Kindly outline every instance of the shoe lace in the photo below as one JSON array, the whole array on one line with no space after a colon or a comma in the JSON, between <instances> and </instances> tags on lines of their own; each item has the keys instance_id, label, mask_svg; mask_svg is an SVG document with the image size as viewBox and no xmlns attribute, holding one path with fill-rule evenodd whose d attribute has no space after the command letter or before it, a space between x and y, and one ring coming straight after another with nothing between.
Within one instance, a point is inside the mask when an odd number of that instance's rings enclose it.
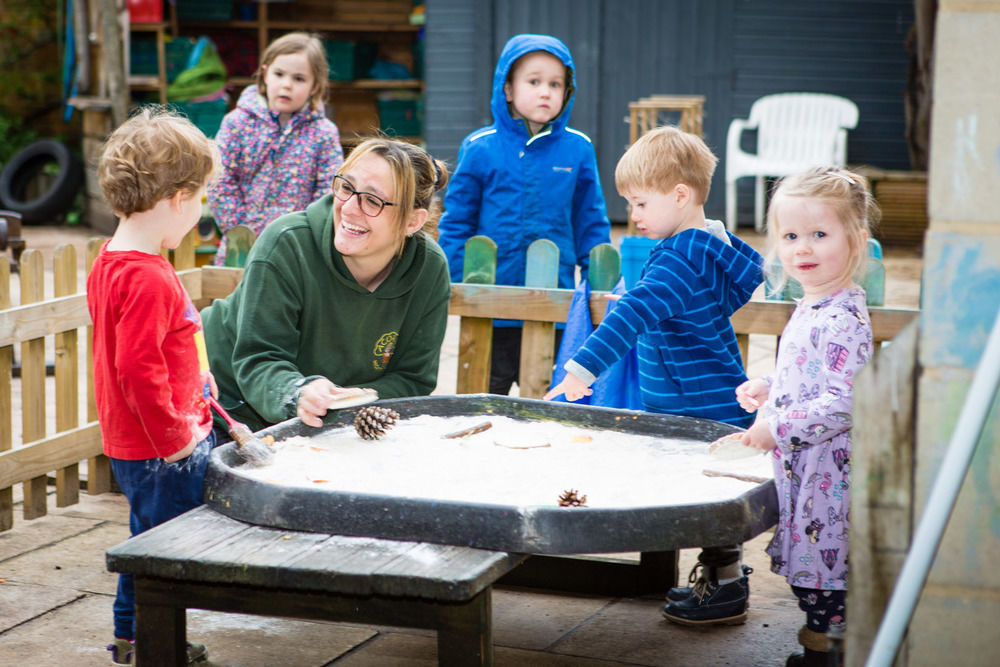
<instances>
[{"instance_id":1,"label":"shoe lace","mask_svg":"<svg viewBox=\"0 0 1000 667\"><path fill-rule=\"evenodd\" d=\"M695 564L689 574L688 583L694 585L696 581L700 581L705 579L704 574L704 565L700 562Z\"/></svg>"},{"instance_id":2,"label":"shoe lace","mask_svg":"<svg viewBox=\"0 0 1000 667\"><path fill-rule=\"evenodd\" d=\"M706 578L702 577L695 582L692 591L693 595L696 596L699 602L701 601L708 591L709 582Z\"/></svg>"}]
</instances>

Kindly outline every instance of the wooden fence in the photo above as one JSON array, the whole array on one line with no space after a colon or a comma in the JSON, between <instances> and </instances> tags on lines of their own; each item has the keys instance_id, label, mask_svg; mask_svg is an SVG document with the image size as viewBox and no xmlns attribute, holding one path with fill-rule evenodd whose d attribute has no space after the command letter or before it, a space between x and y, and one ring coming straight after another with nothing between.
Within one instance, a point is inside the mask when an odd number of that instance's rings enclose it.
<instances>
[{"instance_id":1,"label":"wooden fence","mask_svg":"<svg viewBox=\"0 0 1000 667\"><path fill-rule=\"evenodd\" d=\"M23 515L26 520L46 515L49 478L54 473L56 506L63 507L79 502L81 461L87 464L86 489L92 495L111 489L110 467L102 448L93 395L90 321L84 292L78 289L79 264L73 245L57 247L53 261L54 295L45 298L43 257L37 250L28 250L21 256L19 305L12 306L9 260L0 256L0 532L13 527L13 486L23 484ZM489 286L490 275L475 272L475 252L467 260L467 279L480 281L453 284L449 313L461 317L457 377L457 394L487 391L492 318L524 320L521 396L540 397L548 386L551 371L554 323L565 321L573 292L539 284L555 284L550 272L531 276L531 268L541 265L529 258L529 287ZM194 232L172 255L174 266L195 304L201 306L231 293L242 275L242 268L195 266ZM790 302L752 301L731 318L746 360L750 334L779 336L794 306ZM611 246L602 246L592 256L590 307L593 321L598 322L605 312L607 291L618 279L618 252ZM870 308L876 342L890 340L920 312L912 309ZM51 335L54 342L55 432L47 433L47 416L45 339ZM13 383L20 382L21 434L14 436ZM87 246L85 265L88 271L104 239L94 239ZM12 379L15 347L20 354L19 380ZM85 415L80 416L81 385L87 394ZM85 355L79 355L80 337L87 341Z\"/></svg>"}]
</instances>

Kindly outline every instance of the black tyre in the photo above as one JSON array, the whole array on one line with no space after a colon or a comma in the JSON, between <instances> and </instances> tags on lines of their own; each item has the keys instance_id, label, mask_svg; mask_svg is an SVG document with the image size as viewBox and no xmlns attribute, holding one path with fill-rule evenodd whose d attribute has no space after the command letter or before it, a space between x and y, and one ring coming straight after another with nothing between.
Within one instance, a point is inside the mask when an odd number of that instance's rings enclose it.
<instances>
[{"instance_id":1,"label":"black tyre","mask_svg":"<svg viewBox=\"0 0 1000 667\"><path fill-rule=\"evenodd\" d=\"M83 167L81 161L60 141L48 139L32 143L16 154L0 171L0 205L21 214L23 224L52 224L61 221L64 214L70 209L83 181ZM26 194L29 185L42 171L46 166L53 163L57 165L58 172L50 187L37 198L29 199Z\"/></svg>"}]
</instances>

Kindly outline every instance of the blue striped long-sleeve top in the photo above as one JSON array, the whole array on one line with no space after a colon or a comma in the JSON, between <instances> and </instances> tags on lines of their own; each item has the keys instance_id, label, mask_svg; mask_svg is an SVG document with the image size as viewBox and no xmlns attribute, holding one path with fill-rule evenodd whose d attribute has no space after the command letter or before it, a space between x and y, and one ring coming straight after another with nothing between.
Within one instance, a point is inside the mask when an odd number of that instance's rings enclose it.
<instances>
[{"instance_id":1,"label":"blue striped long-sleeve top","mask_svg":"<svg viewBox=\"0 0 1000 667\"><path fill-rule=\"evenodd\" d=\"M727 232L731 245L700 229L691 229L660 241L653 250L636 285L627 292L565 367L574 374L591 381L637 344L641 394L645 410L710 419L746 427L753 419L736 402L734 389L747 379L729 316L746 303L762 280L762 257L749 245Z\"/></svg>"}]
</instances>

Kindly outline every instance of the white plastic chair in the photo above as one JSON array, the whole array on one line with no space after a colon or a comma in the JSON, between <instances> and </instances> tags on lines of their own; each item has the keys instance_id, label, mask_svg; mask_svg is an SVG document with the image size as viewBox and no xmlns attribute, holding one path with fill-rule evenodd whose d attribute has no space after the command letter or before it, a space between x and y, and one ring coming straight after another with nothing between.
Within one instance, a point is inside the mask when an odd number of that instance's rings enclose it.
<instances>
[{"instance_id":1,"label":"white plastic chair","mask_svg":"<svg viewBox=\"0 0 1000 667\"><path fill-rule=\"evenodd\" d=\"M830 94L810 93L781 93L761 97L752 105L748 120L733 119L728 130L726 160L726 220L728 229L735 233L737 225L737 179L747 176L755 176L755 204L754 215L755 229L759 232L763 229L765 200L764 185L765 177L781 177L815 166L845 166L847 150L847 130L856 127L859 114L857 106L851 100ZM741 149L740 140L744 130L757 130L757 154L749 153Z\"/></svg>"}]
</instances>

